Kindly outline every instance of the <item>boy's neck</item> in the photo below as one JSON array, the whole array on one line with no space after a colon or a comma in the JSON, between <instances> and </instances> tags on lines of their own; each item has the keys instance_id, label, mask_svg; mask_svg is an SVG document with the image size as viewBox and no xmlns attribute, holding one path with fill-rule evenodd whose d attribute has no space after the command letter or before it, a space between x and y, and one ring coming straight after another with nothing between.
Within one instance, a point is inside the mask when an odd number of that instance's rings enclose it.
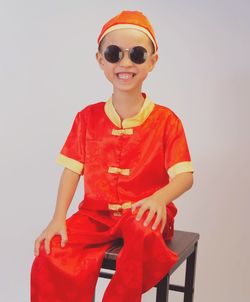
<instances>
[{"instance_id":1,"label":"boy's neck","mask_svg":"<svg viewBox=\"0 0 250 302\"><path fill-rule=\"evenodd\" d=\"M114 91L112 94L112 102L115 109L119 115L121 119L123 119L131 117L137 114L141 109L143 105L144 101L143 94L142 96L141 90L138 90L138 91L131 93L132 92Z\"/></svg>"}]
</instances>

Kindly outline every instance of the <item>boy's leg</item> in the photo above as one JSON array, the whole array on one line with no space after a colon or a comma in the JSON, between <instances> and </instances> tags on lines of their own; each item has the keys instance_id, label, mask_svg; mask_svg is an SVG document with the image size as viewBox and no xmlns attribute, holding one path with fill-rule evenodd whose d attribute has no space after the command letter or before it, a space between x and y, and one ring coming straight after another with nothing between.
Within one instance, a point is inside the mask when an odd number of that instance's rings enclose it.
<instances>
[{"instance_id":1,"label":"boy's leg","mask_svg":"<svg viewBox=\"0 0 250 302\"><path fill-rule=\"evenodd\" d=\"M139 209L137 209L133 214L130 210L125 213L120 225L124 242L124 245L117 258L116 271L109 284L103 296L103 302L114 302L116 301L123 302L127 301L132 302L141 302L141 295L159 282L167 273L178 259L178 256L171 250L167 246L160 231L161 223L156 230L152 230L154 218L147 227L143 226L144 221L149 211L146 211L140 221L136 221L135 217Z\"/></svg>"},{"instance_id":2,"label":"boy's leg","mask_svg":"<svg viewBox=\"0 0 250 302\"><path fill-rule=\"evenodd\" d=\"M41 243L39 255L34 259L31 270L30 288L31 302L91 302L93 297L94 292L100 269L106 250L113 244L112 237L109 231L110 227L103 222L94 219L85 215L78 211L66 220L68 237L68 241L64 247L61 247L61 236L55 235L50 242L51 252L47 256L44 246L44 242Z\"/></svg>"}]
</instances>

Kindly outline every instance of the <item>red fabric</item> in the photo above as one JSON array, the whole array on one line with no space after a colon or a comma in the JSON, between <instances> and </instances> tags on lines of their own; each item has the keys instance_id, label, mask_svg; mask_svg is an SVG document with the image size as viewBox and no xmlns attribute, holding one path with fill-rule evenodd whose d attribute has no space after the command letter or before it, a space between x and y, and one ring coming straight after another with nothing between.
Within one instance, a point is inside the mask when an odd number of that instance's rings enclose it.
<instances>
[{"instance_id":1,"label":"red fabric","mask_svg":"<svg viewBox=\"0 0 250 302\"><path fill-rule=\"evenodd\" d=\"M181 121L174 112L171 112L168 117L166 122L164 134L165 154L164 162L165 164L165 169L167 170L176 164L182 162L187 161L191 161L191 158L188 146L184 129Z\"/></svg>"},{"instance_id":2,"label":"red fabric","mask_svg":"<svg viewBox=\"0 0 250 302\"><path fill-rule=\"evenodd\" d=\"M85 121L81 115L80 113L77 113L75 117L70 131L67 137L66 142L63 147L61 151L62 154L66 155L66 156L75 160L81 163L83 163L83 159L85 158L85 143L84 145L85 137L85 132L86 126Z\"/></svg>"},{"instance_id":3,"label":"red fabric","mask_svg":"<svg viewBox=\"0 0 250 302\"><path fill-rule=\"evenodd\" d=\"M108 211L94 211L81 209L66 220L68 236L68 241L65 247L60 246L61 239L59 235L54 236L51 242L51 251L49 255L46 254L43 242L40 247L40 253L34 260L31 271L31 302L92 302L94 291L102 262L106 249L113 245L116 240L123 237L124 245L119 254L117 260L115 276L111 280L103 296L103 302L140 302L142 294L158 283L162 278L171 268L177 260L178 256L168 248L160 232L160 223L157 230L152 230L153 219L147 227L143 227L143 222L147 215L147 211L140 221L136 221L135 216L138 209L132 214L131 209L125 210L122 216L114 216Z\"/></svg>"},{"instance_id":4,"label":"red fabric","mask_svg":"<svg viewBox=\"0 0 250 302\"><path fill-rule=\"evenodd\" d=\"M178 162L191 161L189 150L184 130L181 121L173 111L166 107L156 103L152 111L146 120L140 125L133 128L133 134L117 136L111 134L113 129L120 129L109 119L104 110L105 102L99 102L87 106L76 114L73 124L60 153L83 164L84 168L81 174L84 175L84 198L79 204L79 208L98 210L108 210L108 203L120 204L130 201L135 202L149 196L162 187L169 183L169 177L166 171ZM121 175L108 173L109 166L116 166L124 168L130 167L130 175ZM167 206L172 221L178 210L172 201ZM173 224L169 229L165 229L164 233L165 239L171 239L173 232ZM142 92L143 97L146 98L146 93Z\"/></svg>"},{"instance_id":5,"label":"red fabric","mask_svg":"<svg viewBox=\"0 0 250 302\"><path fill-rule=\"evenodd\" d=\"M117 136L111 134L113 129L120 129L109 119L104 110L105 102L99 102L87 106L76 114L71 130L61 150L61 154L78 161L85 165L81 175L84 175L84 197L78 207L95 210L107 210L109 203L121 204L130 201L135 202L149 196L162 187L169 183L169 177L166 171L178 162L191 161L191 159L185 134L181 121L173 111L166 107L155 103L153 110L145 121L140 125L133 128L133 134ZM116 166L124 168L130 168L130 175L121 175L108 173L109 166ZM171 201L167 206L172 217L176 216L177 209ZM173 228L164 232L169 233L168 240L172 237ZM142 92L143 97L146 98L146 93Z\"/></svg>"},{"instance_id":6,"label":"red fabric","mask_svg":"<svg viewBox=\"0 0 250 302\"><path fill-rule=\"evenodd\" d=\"M69 241L65 248L60 248L60 236L56 235L52 240L52 254L47 256L42 245L40 255L34 259L31 278L31 302L86 302L91 301L93 293L105 250L112 245L117 238L123 238L125 245L118 257L117 270L104 296L104 302L141 301L141 294L152 287L167 273L177 260L178 256L168 248L166 240L172 240L174 229L174 218L177 212L177 208L172 201L167 205L167 223L164 229L164 233L160 235L161 222L156 231L152 230L153 218L148 228L142 225L148 212L146 211L140 221L136 221L129 208L122 216L113 216L112 211L108 210L108 203L121 204L128 201L135 202L149 196L169 182L168 169L178 162L191 161L184 130L178 117L169 108L156 104L147 119L140 125L133 127L133 135L112 135L112 129L121 129L114 124L106 114L104 110L105 102L98 102L87 106L76 114L73 124L60 153L83 164L84 168L81 173L84 177L84 198L79 204L77 212L67 220ZM121 175L108 173L109 166L130 168L130 175ZM146 94L142 93L145 99Z\"/></svg>"}]
</instances>

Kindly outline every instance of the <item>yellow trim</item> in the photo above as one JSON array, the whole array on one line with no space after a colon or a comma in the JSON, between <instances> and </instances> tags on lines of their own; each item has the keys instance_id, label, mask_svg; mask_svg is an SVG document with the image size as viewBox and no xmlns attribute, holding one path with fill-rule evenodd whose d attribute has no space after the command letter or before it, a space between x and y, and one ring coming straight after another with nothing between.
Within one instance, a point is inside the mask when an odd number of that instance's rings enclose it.
<instances>
[{"instance_id":1,"label":"yellow trim","mask_svg":"<svg viewBox=\"0 0 250 302\"><path fill-rule=\"evenodd\" d=\"M135 115L131 117L123 119L123 121L121 121L121 119L114 106L112 100L112 95L106 102L104 106L104 110L109 119L118 127L121 128L128 128L138 126L142 124L150 114L154 108L155 105L153 101L147 97L144 100L144 102L139 112Z\"/></svg>"},{"instance_id":2,"label":"yellow trim","mask_svg":"<svg viewBox=\"0 0 250 302\"><path fill-rule=\"evenodd\" d=\"M56 163L62 165L67 168L79 174L82 174L84 168L84 164L78 161L68 157L60 153L59 153L56 159Z\"/></svg>"},{"instance_id":3,"label":"yellow trim","mask_svg":"<svg viewBox=\"0 0 250 302\"><path fill-rule=\"evenodd\" d=\"M194 172L194 170L193 165L191 161L182 161L184 162L180 162L174 165L167 170L167 172L170 178L172 179L178 174L185 172Z\"/></svg>"},{"instance_id":4,"label":"yellow trim","mask_svg":"<svg viewBox=\"0 0 250 302\"><path fill-rule=\"evenodd\" d=\"M109 167L108 171L109 173L113 173L117 174L119 173L123 175L129 175L130 169L124 169L116 167Z\"/></svg>"},{"instance_id":5,"label":"yellow trim","mask_svg":"<svg viewBox=\"0 0 250 302\"><path fill-rule=\"evenodd\" d=\"M108 204L108 208L111 210L115 210L116 211L118 210L131 208L132 204L132 202L126 202L122 204Z\"/></svg>"},{"instance_id":6,"label":"yellow trim","mask_svg":"<svg viewBox=\"0 0 250 302\"><path fill-rule=\"evenodd\" d=\"M105 35L106 35L110 32L114 30L121 29L135 29L139 30L143 32L150 38L154 45L155 50L157 49L156 44L154 40L154 39L151 34L146 28L133 24L116 24L107 29L100 38L99 41L101 41Z\"/></svg>"},{"instance_id":7,"label":"yellow trim","mask_svg":"<svg viewBox=\"0 0 250 302\"><path fill-rule=\"evenodd\" d=\"M112 135L115 135L128 134L128 135L133 134L133 128L129 128L125 129L112 129Z\"/></svg>"}]
</instances>

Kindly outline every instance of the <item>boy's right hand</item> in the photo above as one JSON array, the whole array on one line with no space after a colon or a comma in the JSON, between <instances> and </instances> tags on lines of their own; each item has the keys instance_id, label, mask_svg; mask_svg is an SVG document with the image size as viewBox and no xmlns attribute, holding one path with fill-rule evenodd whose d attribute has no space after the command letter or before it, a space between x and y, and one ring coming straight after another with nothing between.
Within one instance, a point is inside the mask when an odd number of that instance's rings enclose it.
<instances>
[{"instance_id":1,"label":"boy's right hand","mask_svg":"<svg viewBox=\"0 0 250 302\"><path fill-rule=\"evenodd\" d=\"M44 240L44 246L47 254L51 253L50 252L50 242L54 235L61 235L61 246L63 247L68 240L65 219L64 221L52 219L48 226L43 231L37 238L35 241L34 251L34 255L37 256L39 255L39 252L41 241Z\"/></svg>"}]
</instances>

